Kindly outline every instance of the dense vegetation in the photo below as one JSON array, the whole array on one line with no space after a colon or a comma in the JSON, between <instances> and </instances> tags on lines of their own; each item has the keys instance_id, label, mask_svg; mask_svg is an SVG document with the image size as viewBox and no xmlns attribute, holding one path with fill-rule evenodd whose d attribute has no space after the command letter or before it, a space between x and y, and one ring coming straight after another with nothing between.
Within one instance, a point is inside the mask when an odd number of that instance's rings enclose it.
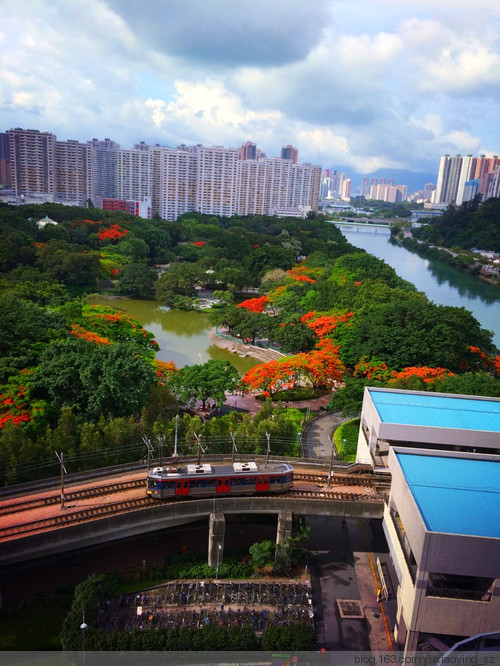
<instances>
[{"instance_id":1,"label":"dense vegetation","mask_svg":"<svg viewBox=\"0 0 500 666\"><path fill-rule=\"evenodd\" d=\"M430 219L428 223L413 231L414 237L425 242L448 248L456 248L467 250L475 248L500 252L500 198L490 198L481 204L481 195L477 195L473 200L462 203L459 207L451 204L441 216Z\"/></svg>"},{"instance_id":2,"label":"dense vegetation","mask_svg":"<svg viewBox=\"0 0 500 666\"><path fill-rule=\"evenodd\" d=\"M55 473L55 451L64 451L70 471L141 458L145 454L144 437L171 450L177 421L180 453L195 452L200 436L208 453L231 450L231 432L235 433L239 452L265 452L269 433L274 454L296 455L302 415L290 409L274 409L267 402L254 420L238 412L205 421L185 410L176 422L181 406L187 407L191 400L223 402L225 390L233 390L239 378L228 362L214 361L178 371L173 364L155 360L157 343L141 324L114 307L90 305L87 295L105 288L119 294L150 297L174 307L191 307L200 290L212 291L220 303L212 312L213 322L250 341L261 340L291 355L253 369L242 378L240 388L273 397L288 389L326 391L346 384L335 396L335 406L356 412L365 382L424 389L498 395L499 358L488 333L464 308L436 306L383 262L352 247L335 227L322 219L220 218L192 213L175 222L143 220L124 214L48 204L18 207L0 205L0 386L0 473L4 484ZM253 297L242 301L241 288L259 288ZM37 225L47 214L56 224Z\"/></svg>"}]
</instances>

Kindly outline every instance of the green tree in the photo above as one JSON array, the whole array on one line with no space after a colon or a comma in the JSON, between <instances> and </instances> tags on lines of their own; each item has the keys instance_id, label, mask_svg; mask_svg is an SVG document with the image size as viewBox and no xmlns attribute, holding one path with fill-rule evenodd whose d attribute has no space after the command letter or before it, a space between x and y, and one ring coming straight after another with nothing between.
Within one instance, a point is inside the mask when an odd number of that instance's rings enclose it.
<instances>
[{"instance_id":1,"label":"green tree","mask_svg":"<svg viewBox=\"0 0 500 666\"><path fill-rule=\"evenodd\" d=\"M276 547L274 543L270 540L265 540L259 543L255 543L250 546L249 550L251 557L249 565L256 571L259 571L274 564L275 549Z\"/></svg>"},{"instance_id":2,"label":"green tree","mask_svg":"<svg viewBox=\"0 0 500 666\"><path fill-rule=\"evenodd\" d=\"M234 391L239 380L240 376L237 370L229 361L210 360L201 365L186 366L173 375L169 383L169 387L178 394L180 400L185 403L190 403L201 399L204 410L207 399L212 399L220 405L224 403L226 391Z\"/></svg>"},{"instance_id":3,"label":"green tree","mask_svg":"<svg viewBox=\"0 0 500 666\"><path fill-rule=\"evenodd\" d=\"M13 298L7 293L2 293L0 297L0 309L1 313L0 322L0 381L5 382L8 376L23 368L28 367L36 363L39 353L50 341L66 334L65 323L62 316L48 311L31 302Z\"/></svg>"},{"instance_id":4,"label":"green tree","mask_svg":"<svg viewBox=\"0 0 500 666\"><path fill-rule=\"evenodd\" d=\"M198 267L188 263L174 263L166 271L158 280L156 284L156 300L167 305L172 305L177 296L189 297L193 298L196 294L195 284L201 279L202 273Z\"/></svg>"},{"instance_id":5,"label":"green tree","mask_svg":"<svg viewBox=\"0 0 500 666\"><path fill-rule=\"evenodd\" d=\"M117 343L110 345L96 345L79 339L52 343L43 351L34 379L34 394L46 397L57 408L70 407L76 415L80 415L95 421L102 415L108 418L138 414L147 401L151 389L155 381L154 371L150 363L137 355L137 348L126 343Z\"/></svg>"},{"instance_id":6,"label":"green tree","mask_svg":"<svg viewBox=\"0 0 500 666\"><path fill-rule=\"evenodd\" d=\"M124 266L118 282L118 289L119 293L130 295L137 298L151 298L154 294L154 287L157 277L156 272L144 263L132 263Z\"/></svg>"}]
</instances>

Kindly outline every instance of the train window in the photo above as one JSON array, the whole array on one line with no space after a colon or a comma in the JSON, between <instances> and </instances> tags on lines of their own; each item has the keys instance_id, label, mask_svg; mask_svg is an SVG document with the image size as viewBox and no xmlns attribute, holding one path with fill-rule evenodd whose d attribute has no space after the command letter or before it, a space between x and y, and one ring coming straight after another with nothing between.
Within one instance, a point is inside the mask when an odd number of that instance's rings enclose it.
<instances>
[{"instance_id":1,"label":"train window","mask_svg":"<svg viewBox=\"0 0 500 666\"><path fill-rule=\"evenodd\" d=\"M269 477L264 477L263 483L266 485L269 484Z\"/></svg>"},{"instance_id":2,"label":"train window","mask_svg":"<svg viewBox=\"0 0 500 666\"><path fill-rule=\"evenodd\" d=\"M195 488L199 487L199 481L197 480L192 480L191 483L191 488Z\"/></svg>"},{"instance_id":3,"label":"train window","mask_svg":"<svg viewBox=\"0 0 500 666\"><path fill-rule=\"evenodd\" d=\"M255 483L255 479L253 478L246 478L246 484L250 485L254 485Z\"/></svg>"},{"instance_id":4,"label":"train window","mask_svg":"<svg viewBox=\"0 0 500 666\"><path fill-rule=\"evenodd\" d=\"M222 486L222 479L217 479L217 485L218 487Z\"/></svg>"},{"instance_id":5,"label":"train window","mask_svg":"<svg viewBox=\"0 0 500 666\"><path fill-rule=\"evenodd\" d=\"M148 479L148 487L151 488L156 488L158 485L158 481L155 479L150 479L152 478Z\"/></svg>"}]
</instances>

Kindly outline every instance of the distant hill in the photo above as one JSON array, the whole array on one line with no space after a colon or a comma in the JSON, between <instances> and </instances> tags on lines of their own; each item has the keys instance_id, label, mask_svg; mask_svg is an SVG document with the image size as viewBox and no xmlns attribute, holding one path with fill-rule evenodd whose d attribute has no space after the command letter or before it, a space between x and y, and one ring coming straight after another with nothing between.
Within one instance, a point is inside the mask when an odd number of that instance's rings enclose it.
<instances>
[{"instance_id":1,"label":"distant hill","mask_svg":"<svg viewBox=\"0 0 500 666\"><path fill-rule=\"evenodd\" d=\"M352 191L355 193L360 188L364 177L381 179L379 178L393 178L396 185L406 185L408 188L408 193L412 193L424 189L426 183L437 183L437 173L414 172L414 171L399 169L379 169L368 174L360 174L354 173L347 167L335 167L337 171L344 172L348 174L352 182Z\"/></svg>"}]
</instances>

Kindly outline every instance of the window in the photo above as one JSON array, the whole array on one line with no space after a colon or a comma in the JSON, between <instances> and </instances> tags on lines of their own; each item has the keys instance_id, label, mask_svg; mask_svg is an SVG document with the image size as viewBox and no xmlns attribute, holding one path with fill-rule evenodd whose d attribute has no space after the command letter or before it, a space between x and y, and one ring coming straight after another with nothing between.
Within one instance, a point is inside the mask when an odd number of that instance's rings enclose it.
<instances>
[{"instance_id":1,"label":"window","mask_svg":"<svg viewBox=\"0 0 500 666\"><path fill-rule=\"evenodd\" d=\"M494 583L494 579L490 578L467 576L439 573L430 573L426 591L426 596L430 596L459 599L490 602L492 598Z\"/></svg>"}]
</instances>

